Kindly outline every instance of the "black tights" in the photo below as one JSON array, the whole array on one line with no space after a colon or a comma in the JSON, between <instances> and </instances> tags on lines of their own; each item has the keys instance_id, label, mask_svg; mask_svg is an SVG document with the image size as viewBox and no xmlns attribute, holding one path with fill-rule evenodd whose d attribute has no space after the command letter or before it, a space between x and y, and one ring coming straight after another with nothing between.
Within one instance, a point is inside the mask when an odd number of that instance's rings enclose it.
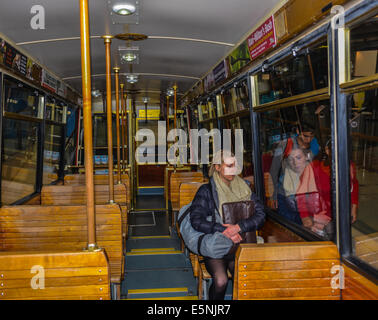
<instances>
[{"instance_id":1,"label":"black tights","mask_svg":"<svg viewBox=\"0 0 378 320\"><path fill-rule=\"evenodd\" d=\"M225 293L227 288L228 279L227 268L233 276L234 272L235 260L235 256L229 258L217 259L205 258L205 265L207 270L212 277L212 284L209 290L209 300L224 300Z\"/></svg>"}]
</instances>

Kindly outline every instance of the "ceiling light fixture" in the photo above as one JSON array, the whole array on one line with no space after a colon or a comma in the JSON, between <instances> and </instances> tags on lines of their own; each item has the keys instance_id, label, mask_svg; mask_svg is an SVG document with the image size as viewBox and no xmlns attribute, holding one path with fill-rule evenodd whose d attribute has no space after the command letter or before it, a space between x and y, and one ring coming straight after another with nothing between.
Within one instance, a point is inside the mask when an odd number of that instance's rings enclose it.
<instances>
[{"instance_id":1,"label":"ceiling light fixture","mask_svg":"<svg viewBox=\"0 0 378 320\"><path fill-rule=\"evenodd\" d=\"M134 74L128 74L126 77L128 83L134 84L134 83L138 82L138 75Z\"/></svg>"},{"instance_id":2,"label":"ceiling light fixture","mask_svg":"<svg viewBox=\"0 0 378 320\"><path fill-rule=\"evenodd\" d=\"M101 96L101 94L99 90L93 90L92 92L92 96L95 98L99 98L97 97Z\"/></svg>"},{"instance_id":3,"label":"ceiling light fixture","mask_svg":"<svg viewBox=\"0 0 378 320\"><path fill-rule=\"evenodd\" d=\"M173 88L169 88L167 91L167 95L169 96L173 96L174 94L174 89Z\"/></svg>"},{"instance_id":4,"label":"ceiling light fixture","mask_svg":"<svg viewBox=\"0 0 378 320\"><path fill-rule=\"evenodd\" d=\"M126 53L121 56L121 60L124 62L132 62L137 59L137 54L136 54L132 52L128 52Z\"/></svg>"},{"instance_id":5,"label":"ceiling light fixture","mask_svg":"<svg viewBox=\"0 0 378 320\"><path fill-rule=\"evenodd\" d=\"M116 14L124 16L129 15L133 15L131 14L135 13L136 9L135 5L126 3L122 4L118 3L118 4L113 5L112 9Z\"/></svg>"}]
</instances>

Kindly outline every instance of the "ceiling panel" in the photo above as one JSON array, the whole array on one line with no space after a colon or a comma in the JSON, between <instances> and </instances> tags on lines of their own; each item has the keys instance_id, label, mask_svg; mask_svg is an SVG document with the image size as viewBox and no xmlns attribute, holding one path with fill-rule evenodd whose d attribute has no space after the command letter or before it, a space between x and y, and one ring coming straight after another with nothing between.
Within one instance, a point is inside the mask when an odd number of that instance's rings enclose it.
<instances>
[{"instance_id":1,"label":"ceiling panel","mask_svg":"<svg viewBox=\"0 0 378 320\"><path fill-rule=\"evenodd\" d=\"M139 0L139 24L113 24L106 0L89 0L91 36L122 33L126 30L135 33L141 33L151 36L180 37L216 41L235 44L262 18L277 4L280 0L235 0L231 1L207 0ZM231 46L189 41L154 39L148 39L142 42L134 42L140 49L140 63L133 66L133 73L179 75L184 77L176 77L149 75L142 75L136 87L148 91L165 90L176 82L181 94L188 90L202 76L231 50ZM16 43L53 39L80 37L79 0L39 0L37 4L45 7L45 30L33 30L29 24L33 15L29 11L34 4L24 0L0 0L0 32ZM63 41L31 44L20 46L61 78L71 78L66 81L81 93L81 81L79 77L81 73L80 40ZM102 39L91 39L91 48L92 74L97 75L105 74L105 51ZM120 64L117 54L119 46L125 46L125 42L114 39L112 45L112 56L113 66L120 65L122 72L129 72L128 65ZM93 86L101 90L105 88L104 76L95 76L93 80ZM188 80L185 76L195 78ZM129 22L126 17L123 22Z\"/></svg>"}]
</instances>

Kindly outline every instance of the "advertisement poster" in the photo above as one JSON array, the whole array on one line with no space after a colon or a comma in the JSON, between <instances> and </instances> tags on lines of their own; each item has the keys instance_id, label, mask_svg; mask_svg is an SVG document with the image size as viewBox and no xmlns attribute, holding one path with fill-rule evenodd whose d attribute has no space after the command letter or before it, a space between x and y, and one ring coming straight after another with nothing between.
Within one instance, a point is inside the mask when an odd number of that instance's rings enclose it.
<instances>
[{"instance_id":1,"label":"advertisement poster","mask_svg":"<svg viewBox=\"0 0 378 320\"><path fill-rule=\"evenodd\" d=\"M0 38L0 64L4 64L5 57L6 53L6 48L7 46L5 40L4 40Z\"/></svg>"},{"instance_id":2,"label":"advertisement poster","mask_svg":"<svg viewBox=\"0 0 378 320\"><path fill-rule=\"evenodd\" d=\"M211 88L215 86L214 76L213 72L210 72L204 79L204 88L205 92L209 91Z\"/></svg>"},{"instance_id":3,"label":"advertisement poster","mask_svg":"<svg viewBox=\"0 0 378 320\"><path fill-rule=\"evenodd\" d=\"M224 80L228 77L228 67L227 62L228 61L224 60L216 66L213 70L214 80L216 85L223 81Z\"/></svg>"},{"instance_id":4,"label":"advertisement poster","mask_svg":"<svg viewBox=\"0 0 378 320\"><path fill-rule=\"evenodd\" d=\"M57 89L57 79L56 79L50 74L45 70L43 70L42 73L42 84L41 82L42 87L43 87L55 93L56 93Z\"/></svg>"},{"instance_id":5,"label":"advertisement poster","mask_svg":"<svg viewBox=\"0 0 378 320\"><path fill-rule=\"evenodd\" d=\"M274 20L273 16L268 19L248 37L247 41L250 54L252 60L256 59L259 56L264 53L269 49L275 46L277 42L276 39Z\"/></svg>"},{"instance_id":6,"label":"advertisement poster","mask_svg":"<svg viewBox=\"0 0 378 320\"><path fill-rule=\"evenodd\" d=\"M62 81L58 80L57 81L57 91L56 91L59 96L60 94L60 96L65 98L67 94L67 87Z\"/></svg>"},{"instance_id":7,"label":"advertisement poster","mask_svg":"<svg viewBox=\"0 0 378 320\"><path fill-rule=\"evenodd\" d=\"M42 68L32 60L29 57L27 63L27 68L26 77L34 82L38 84L41 84L42 78Z\"/></svg>"},{"instance_id":8,"label":"advertisement poster","mask_svg":"<svg viewBox=\"0 0 378 320\"><path fill-rule=\"evenodd\" d=\"M230 70L231 74L234 74L246 65L251 61L247 43L245 40L241 45L240 45L230 54L228 58L229 58Z\"/></svg>"},{"instance_id":9,"label":"advertisement poster","mask_svg":"<svg viewBox=\"0 0 378 320\"><path fill-rule=\"evenodd\" d=\"M4 41L3 40L1 45L2 49L2 53L3 59L2 57L3 63L4 65L23 75L26 75L27 59L27 57L20 53L20 52Z\"/></svg>"}]
</instances>

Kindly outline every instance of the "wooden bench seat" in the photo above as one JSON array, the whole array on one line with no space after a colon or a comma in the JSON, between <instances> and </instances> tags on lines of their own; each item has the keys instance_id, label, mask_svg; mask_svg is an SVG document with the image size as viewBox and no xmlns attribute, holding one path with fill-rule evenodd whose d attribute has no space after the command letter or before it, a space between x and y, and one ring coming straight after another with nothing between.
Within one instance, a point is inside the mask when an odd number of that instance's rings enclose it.
<instances>
[{"instance_id":1,"label":"wooden bench seat","mask_svg":"<svg viewBox=\"0 0 378 320\"><path fill-rule=\"evenodd\" d=\"M64 176L64 185L85 185L85 174L69 174ZM130 181L129 174L125 173L121 175L121 181L124 186L125 184L126 192L126 203L129 209L131 205L131 196ZM101 174L96 174L92 177L94 177L94 184L97 185L108 185L109 181L108 175ZM114 175L114 184L117 185L117 177L118 176Z\"/></svg>"},{"instance_id":2,"label":"wooden bench seat","mask_svg":"<svg viewBox=\"0 0 378 320\"><path fill-rule=\"evenodd\" d=\"M52 205L56 206L73 205L86 205L86 185L63 185L61 186L43 186L41 193L41 206ZM126 203L126 188L124 184L116 184L114 187L114 199L116 203L120 205L122 218L122 233L125 241L127 234L127 213L128 211ZM95 185L95 201L96 205L107 204L109 203L109 185Z\"/></svg>"},{"instance_id":3,"label":"wooden bench seat","mask_svg":"<svg viewBox=\"0 0 378 320\"><path fill-rule=\"evenodd\" d=\"M195 182L200 182L204 183L208 181L203 175L201 172L173 172L170 177L170 192L169 192L172 209L173 211L177 211L181 208L180 203L180 185L183 183L190 182L188 183Z\"/></svg>"},{"instance_id":4,"label":"wooden bench seat","mask_svg":"<svg viewBox=\"0 0 378 320\"><path fill-rule=\"evenodd\" d=\"M0 252L0 300L110 300L109 266L104 250L93 252L59 252L55 250L54 252Z\"/></svg>"},{"instance_id":5,"label":"wooden bench seat","mask_svg":"<svg viewBox=\"0 0 378 320\"><path fill-rule=\"evenodd\" d=\"M73 250L80 251L87 246L87 219L86 206L11 206L0 208L0 251L30 251ZM123 278L124 253L123 246L123 241L121 231L121 217L119 204L111 205L96 205L96 231L97 243L100 248L104 248L109 260L111 282L119 284Z\"/></svg>"},{"instance_id":6,"label":"wooden bench seat","mask_svg":"<svg viewBox=\"0 0 378 320\"><path fill-rule=\"evenodd\" d=\"M292 242L288 243L252 244L241 244L236 254L235 273L233 291L233 300L278 299L308 299L313 300L324 299L341 300L341 293L340 289L332 288L332 279L335 275L331 273L332 266L340 265L340 258L338 250L335 244L331 242Z\"/></svg>"}]
</instances>

